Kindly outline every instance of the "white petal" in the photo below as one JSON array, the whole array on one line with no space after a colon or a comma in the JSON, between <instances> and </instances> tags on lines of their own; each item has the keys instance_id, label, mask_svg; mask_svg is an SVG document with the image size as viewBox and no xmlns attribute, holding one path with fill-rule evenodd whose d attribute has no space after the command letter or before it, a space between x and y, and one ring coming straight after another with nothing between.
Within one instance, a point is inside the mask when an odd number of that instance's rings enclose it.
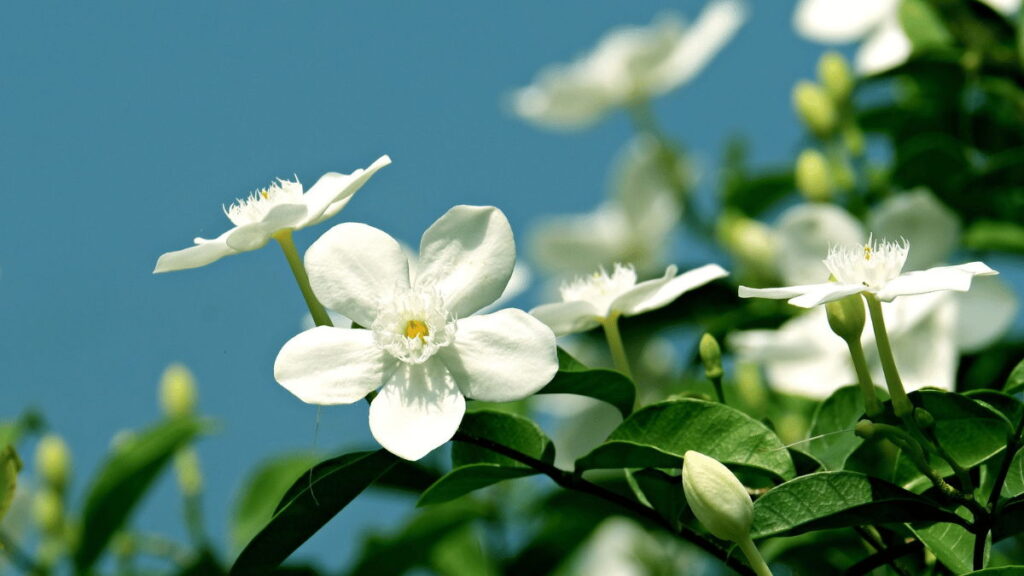
<instances>
[{"instance_id":1,"label":"white petal","mask_svg":"<svg viewBox=\"0 0 1024 576\"><path fill-rule=\"evenodd\" d=\"M226 240L227 245L237 251L250 251L260 248L266 244L274 233L286 229L297 229L306 216L306 207L302 204L281 204L270 209L260 221L236 227L227 233Z\"/></svg>"},{"instance_id":2,"label":"white petal","mask_svg":"<svg viewBox=\"0 0 1024 576\"><path fill-rule=\"evenodd\" d=\"M826 283L815 289L788 300L789 304L805 308L811 308L829 302L841 299L847 296L864 291L864 286L858 285L849 285L838 283Z\"/></svg>"},{"instance_id":3,"label":"white petal","mask_svg":"<svg viewBox=\"0 0 1024 576\"><path fill-rule=\"evenodd\" d=\"M787 299L800 296L806 293L820 290L823 288L836 285L830 281L825 283L765 288L752 288L740 285L738 291L738 296L742 298L748 298L753 297L771 299Z\"/></svg>"},{"instance_id":4,"label":"white petal","mask_svg":"<svg viewBox=\"0 0 1024 576\"><path fill-rule=\"evenodd\" d=\"M597 310L591 303L583 301L569 301L542 305L531 310L530 314L552 329L557 336L583 332L593 329L599 325L603 313Z\"/></svg>"},{"instance_id":5,"label":"white petal","mask_svg":"<svg viewBox=\"0 0 1024 576\"><path fill-rule=\"evenodd\" d=\"M487 313L495 311L525 292L530 286L533 276L529 266L521 261L517 261L515 265L509 281L500 297L496 301L480 310L479 313Z\"/></svg>"},{"instance_id":6,"label":"white petal","mask_svg":"<svg viewBox=\"0 0 1024 576\"><path fill-rule=\"evenodd\" d=\"M215 239L195 238L196 245L180 250L163 254L159 258L152 273L161 273L186 269L201 267L216 261L227 255L236 254L237 251L229 247L224 240L230 231Z\"/></svg>"},{"instance_id":7,"label":"white petal","mask_svg":"<svg viewBox=\"0 0 1024 576\"><path fill-rule=\"evenodd\" d=\"M515 249L512 231L506 216L498 208L460 205L451 209L426 230L421 239L419 265L416 277L416 285L433 284L444 298L449 310L457 318L465 318L498 299L507 285L515 264Z\"/></svg>"},{"instance_id":8,"label":"white petal","mask_svg":"<svg viewBox=\"0 0 1024 576\"><path fill-rule=\"evenodd\" d=\"M348 202L355 193L381 168L390 164L391 160L389 156L383 155L366 169L359 169L348 175L334 172L328 173L321 177L314 186L309 189L304 196L309 212L308 219L302 226L315 225L336 215Z\"/></svg>"},{"instance_id":9,"label":"white petal","mask_svg":"<svg viewBox=\"0 0 1024 576\"><path fill-rule=\"evenodd\" d=\"M376 317L379 298L398 289L409 288L409 263L398 242L383 231L360 223L344 223L331 228L309 247L305 256L305 265L314 293L323 305L348 317L363 327L369 327Z\"/></svg>"},{"instance_id":10,"label":"white petal","mask_svg":"<svg viewBox=\"0 0 1024 576\"><path fill-rule=\"evenodd\" d=\"M993 275L998 273L979 261L955 266L935 267L927 270L905 273L890 281L878 292L878 298L883 301L890 301L899 296L913 295L945 290L951 290L963 292L969 290L973 276L979 275Z\"/></svg>"},{"instance_id":11,"label":"white petal","mask_svg":"<svg viewBox=\"0 0 1024 576\"><path fill-rule=\"evenodd\" d=\"M970 291L953 295L958 305L957 316L957 325L955 331L957 345L961 352L973 352L985 348L1004 334L1013 323L1017 315L1019 305L1015 294L1006 283L995 277L982 277L975 280Z\"/></svg>"},{"instance_id":12,"label":"white petal","mask_svg":"<svg viewBox=\"0 0 1024 576\"><path fill-rule=\"evenodd\" d=\"M662 307L674 301L685 293L719 278L725 277L729 274L720 266L716 264L709 264L686 272L678 276L645 281L640 283L614 300L610 306L610 310L619 312L625 316L632 316ZM674 272L675 267L669 267Z\"/></svg>"},{"instance_id":13,"label":"white petal","mask_svg":"<svg viewBox=\"0 0 1024 576\"><path fill-rule=\"evenodd\" d=\"M735 34L746 18L745 5L737 0L714 0L706 5L697 19L676 43L673 51L657 69L649 87L652 94L661 94L689 81L701 71Z\"/></svg>"},{"instance_id":14,"label":"white petal","mask_svg":"<svg viewBox=\"0 0 1024 576\"><path fill-rule=\"evenodd\" d=\"M952 390L955 383L955 377L959 356L956 349L954 332L956 320L956 305L951 298L941 298L931 314L909 329L892 338L893 354L906 390L910 391L925 387L931 387ZM884 376L880 373L875 375L878 382L884 381ZM889 310L885 310L887 327L889 322ZM892 303L897 306L901 301Z\"/></svg>"},{"instance_id":15,"label":"white petal","mask_svg":"<svg viewBox=\"0 0 1024 576\"><path fill-rule=\"evenodd\" d=\"M420 365L401 364L391 378L372 402L369 413L370 429L375 439L388 451L407 460L418 460L434 449L450 440L460 424L465 411L465 400L450 373L438 359L432 359Z\"/></svg>"},{"instance_id":16,"label":"white petal","mask_svg":"<svg viewBox=\"0 0 1024 576\"><path fill-rule=\"evenodd\" d=\"M1021 0L980 0L1002 14L1007 15L1015 13L1020 9L1021 4Z\"/></svg>"},{"instance_id":17,"label":"white petal","mask_svg":"<svg viewBox=\"0 0 1024 576\"><path fill-rule=\"evenodd\" d=\"M532 231L530 237L531 256L540 266L551 272L568 275L577 274L588 274L601 267L610 267L616 262L632 264L642 271L646 271L651 260L660 258L664 243L653 246L654 250L646 251L639 244L637 231L619 203L604 203L592 212L548 217L542 220Z\"/></svg>"},{"instance_id":18,"label":"white petal","mask_svg":"<svg viewBox=\"0 0 1024 576\"><path fill-rule=\"evenodd\" d=\"M361 399L383 384L387 372L395 368L386 365L394 362L385 355L375 343L372 331L321 326L301 333L291 339L283 346L276 359L274 367L274 377L281 385L305 402L319 405L348 404Z\"/></svg>"},{"instance_id":19,"label":"white petal","mask_svg":"<svg viewBox=\"0 0 1024 576\"><path fill-rule=\"evenodd\" d=\"M833 245L860 244L866 238L861 224L845 210L832 204L807 203L797 205L785 211L777 222L779 247L778 267L784 283L797 285L820 282L828 278L829 273L822 260L822 255L827 254Z\"/></svg>"},{"instance_id":20,"label":"white petal","mask_svg":"<svg viewBox=\"0 0 1024 576\"><path fill-rule=\"evenodd\" d=\"M909 39L906 35L894 13L862 44L855 57L855 68L859 73L867 75L879 73L895 67L905 62L911 53L912 47Z\"/></svg>"},{"instance_id":21,"label":"white petal","mask_svg":"<svg viewBox=\"0 0 1024 576\"><path fill-rule=\"evenodd\" d=\"M886 239L893 241L903 238L910 242L911 248L905 264L905 269L912 270L922 269L945 261L951 252L959 245L960 229L960 218L926 189L918 189L910 192L893 196L878 204L868 216L868 226L875 238Z\"/></svg>"},{"instance_id":22,"label":"white petal","mask_svg":"<svg viewBox=\"0 0 1024 576\"><path fill-rule=\"evenodd\" d=\"M505 309L492 314L475 316L459 320L454 344L439 351L439 356L453 376L463 394L469 398L490 402L505 402L522 399L533 394L550 382L558 368L555 337L551 329L532 316L518 309Z\"/></svg>"},{"instance_id":23,"label":"white petal","mask_svg":"<svg viewBox=\"0 0 1024 576\"><path fill-rule=\"evenodd\" d=\"M799 34L804 37L819 42L840 44L854 41L864 36L873 28L880 24L885 17L895 11L899 0L801 0L794 14L793 24Z\"/></svg>"}]
</instances>

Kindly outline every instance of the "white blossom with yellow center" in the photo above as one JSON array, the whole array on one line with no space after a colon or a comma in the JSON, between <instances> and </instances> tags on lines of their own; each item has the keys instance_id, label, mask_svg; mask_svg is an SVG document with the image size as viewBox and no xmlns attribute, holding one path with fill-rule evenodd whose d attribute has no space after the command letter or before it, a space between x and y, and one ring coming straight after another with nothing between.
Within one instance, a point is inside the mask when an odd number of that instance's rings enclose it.
<instances>
[{"instance_id":1,"label":"white blossom with yellow center","mask_svg":"<svg viewBox=\"0 0 1024 576\"><path fill-rule=\"evenodd\" d=\"M368 330L321 326L306 331L289 340L280 351L274 366L276 381L305 402L319 405L354 403L379 388L369 413L370 430L383 447L404 459L417 460L452 438L464 414L466 397L491 402L516 401L539 391L557 372L555 336L547 326L521 310L505 309L489 314L473 315L499 298L511 276L516 256L512 230L503 213L494 207L456 206L434 223L422 236L419 258L412 264L397 241L378 229L360 223L343 223L329 230L309 248L304 259L314 293L325 306Z\"/></svg>"},{"instance_id":2,"label":"white blossom with yellow center","mask_svg":"<svg viewBox=\"0 0 1024 576\"><path fill-rule=\"evenodd\" d=\"M879 241L872 238L865 244L832 247L823 263L836 281L822 283L773 288L757 289L739 286L739 297L756 297L774 299L787 299L790 304L805 308L810 308L854 294L869 293L884 302L890 302L898 297L948 290L964 292L969 290L973 277L993 275L998 273L980 261L953 266L940 266L921 271L903 273L902 269L907 259L910 247L907 241L895 242Z\"/></svg>"},{"instance_id":3,"label":"white blossom with yellow center","mask_svg":"<svg viewBox=\"0 0 1024 576\"><path fill-rule=\"evenodd\" d=\"M632 316L660 308L672 302L684 293L727 275L726 271L716 264L709 264L676 276L677 268L669 265L663 277L638 283L636 273L631 265L616 264L611 274L602 269L588 277L584 277L563 285L561 290L562 302L543 305L531 310L532 314L550 327L558 336L590 330L618 316Z\"/></svg>"},{"instance_id":4,"label":"white blossom with yellow center","mask_svg":"<svg viewBox=\"0 0 1024 576\"><path fill-rule=\"evenodd\" d=\"M205 266L226 256L261 248L277 233L287 230L295 230L318 224L336 215L376 171L392 162L387 155L380 157L366 169L359 169L350 174L331 172L324 175L305 193L300 182L280 179L268 187L257 191L225 208L224 213L235 226L214 239L194 238L195 246L160 255L153 273L174 271Z\"/></svg>"}]
</instances>

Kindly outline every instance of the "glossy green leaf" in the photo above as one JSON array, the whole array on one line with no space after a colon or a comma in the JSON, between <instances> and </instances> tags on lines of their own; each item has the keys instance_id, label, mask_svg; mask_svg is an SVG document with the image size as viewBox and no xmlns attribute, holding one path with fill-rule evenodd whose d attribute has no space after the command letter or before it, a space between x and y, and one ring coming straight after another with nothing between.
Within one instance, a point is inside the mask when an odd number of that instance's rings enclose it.
<instances>
[{"instance_id":1,"label":"glossy green leaf","mask_svg":"<svg viewBox=\"0 0 1024 576\"><path fill-rule=\"evenodd\" d=\"M1011 430L1008 422L1003 415L962 395L937 391L918 391L910 395L914 404L927 410L933 417L936 423L930 431L939 443L958 464L965 468L971 468L1004 450Z\"/></svg>"},{"instance_id":2,"label":"glossy green leaf","mask_svg":"<svg viewBox=\"0 0 1024 576\"><path fill-rule=\"evenodd\" d=\"M651 405L631 415L610 436L607 441L577 462L577 470L604 468L681 468L681 459L686 450L696 450L722 462L760 469L781 478L792 478L795 473L793 461L777 436L762 424L741 412L722 404L694 399L679 399Z\"/></svg>"},{"instance_id":3,"label":"glossy green leaf","mask_svg":"<svg viewBox=\"0 0 1024 576\"><path fill-rule=\"evenodd\" d=\"M1004 392L1008 394L1013 394L1022 390L1024 390L1024 360L1021 360L1012 371L1004 386Z\"/></svg>"},{"instance_id":4,"label":"glossy green leaf","mask_svg":"<svg viewBox=\"0 0 1024 576\"><path fill-rule=\"evenodd\" d=\"M242 488L234 504L230 533L232 545L237 552L252 539L271 519L281 498L303 473L308 471L318 461L317 457L311 454L292 454L265 460L249 476Z\"/></svg>"},{"instance_id":5,"label":"glossy green leaf","mask_svg":"<svg viewBox=\"0 0 1024 576\"><path fill-rule=\"evenodd\" d=\"M1001 493L1001 497L1010 498L1024 494L1024 451L1018 450L1013 459L1007 473Z\"/></svg>"},{"instance_id":6,"label":"glossy green leaf","mask_svg":"<svg viewBox=\"0 0 1024 576\"><path fill-rule=\"evenodd\" d=\"M980 389L967 392L963 394L975 401L979 401L994 409L1005 417L1011 425L1020 421L1024 414L1024 404L1015 398L1005 393L987 389Z\"/></svg>"},{"instance_id":7,"label":"glossy green leaf","mask_svg":"<svg viewBox=\"0 0 1024 576\"><path fill-rule=\"evenodd\" d=\"M168 464L177 450L190 442L202 430L201 422L191 418L183 418L164 422L136 434L115 447L94 477L86 494L82 518L81 537L73 556L76 573L87 574L109 543L111 538L121 527L158 475Z\"/></svg>"},{"instance_id":8,"label":"glossy green leaf","mask_svg":"<svg viewBox=\"0 0 1024 576\"><path fill-rule=\"evenodd\" d=\"M1024 517L1024 493L999 504L992 530L992 538L994 543L1010 536L1024 532L1024 522L1021 522L1021 518Z\"/></svg>"},{"instance_id":9,"label":"glossy green leaf","mask_svg":"<svg viewBox=\"0 0 1024 576\"><path fill-rule=\"evenodd\" d=\"M600 369L589 369L559 347L558 352L559 370L551 382L537 394L571 394L589 397L608 403L616 407L625 417L632 411L636 394L634 384L628 377L614 370Z\"/></svg>"},{"instance_id":10,"label":"glossy green leaf","mask_svg":"<svg viewBox=\"0 0 1024 576\"><path fill-rule=\"evenodd\" d=\"M928 549L951 571L957 575L967 574L973 570L973 554L975 538L971 532L962 526L948 523L935 523L921 527L911 527L911 529ZM967 519L971 515L962 507L958 512L962 518Z\"/></svg>"},{"instance_id":11,"label":"glossy green leaf","mask_svg":"<svg viewBox=\"0 0 1024 576\"><path fill-rule=\"evenodd\" d=\"M519 466L511 467L493 463L477 463L461 466L453 469L428 488L421 496L417 502L417 506L424 506L438 504L450 501L476 490L492 485L501 481L529 476L538 473L532 469Z\"/></svg>"},{"instance_id":12,"label":"glossy green leaf","mask_svg":"<svg viewBox=\"0 0 1024 576\"><path fill-rule=\"evenodd\" d=\"M809 531L869 524L881 524L903 522L960 521L959 517L938 507L935 503L882 480L855 472L841 471L837 472L822 472L800 477L773 488L754 503L754 521L751 535L757 539L769 536L801 534Z\"/></svg>"},{"instance_id":13,"label":"glossy green leaf","mask_svg":"<svg viewBox=\"0 0 1024 576\"><path fill-rule=\"evenodd\" d=\"M533 422L527 418L506 412L490 410L479 411L466 413L459 428L460 433L488 442L499 444L531 457L550 463L554 461L554 446L540 428ZM461 467L469 464L490 463L508 467L523 467L524 465L508 457L499 454L487 448L466 442L454 442L452 449L452 459L453 467Z\"/></svg>"},{"instance_id":14,"label":"glossy green leaf","mask_svg":"<svg viewBox=\"0 0 1024 576\"><path fill-rule=\"evenodd\" d=\"M989 568L968 573L964 576L1024 576L1024 566L1002 566L1004 567Z\"/></svg>"},{"instance_id":15,"label":"glossy green leaf","mask_svg":"<svg viewBox=\"0 0 1024 576\"><path fill-rule=\"evenodd\" d=\"M286 493L272 519L245 547L233 565L230 573L236 575L258 575L268 573L274 569L371 484L395 464L397 457L383 450L347 454L321 463L314 467L310 474L303 473Z\"/></svg>"},{"instance_id":16,"label":"glossy green leaf","mask_svg":"<svg viewBox=\"0 0 1024 576\"><path fill-rule=\"evenodd\" d=\"M683 511L687 506L684 493L682 489L681 475L670 475L658 470L650 469L642 469L632 473L633 480L652 507L667 520L675 524Z\"/></svg>"},{"instance_id":17,"label":"glossy green leaf","mask_svg":"<svg viewBox=\"0 0 1024 576\"><path fill-rule=\"evenodd\" d=\"M940 17L926 0L902 0L899 9L899 15L900 23L916 52L952 44L953 38Z\"/></svg>"},{"instance_id":18,"label":"glossy green leaf","mask_svg":"<svg viewBox=\"0 0 1024 576\"><path fill-rule=\"evenodd\" d=\"M841 470L849 456L863 443L862 439L854 434L853 427L864 414L864 401L859 386L852 386L839 389L817 407L809 434L811 440L797 447L802 447L824 465L826 470Z\"/></svg>"}]
</instances>

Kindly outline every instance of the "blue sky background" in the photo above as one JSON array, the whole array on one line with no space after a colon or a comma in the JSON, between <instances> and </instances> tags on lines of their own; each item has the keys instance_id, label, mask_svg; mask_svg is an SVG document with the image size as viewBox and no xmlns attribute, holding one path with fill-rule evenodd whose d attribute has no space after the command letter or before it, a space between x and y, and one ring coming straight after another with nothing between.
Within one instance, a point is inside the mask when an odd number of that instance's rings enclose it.
<instances>
[{"instance_id":1,"label":"blue sky background","mask_svg":"<svg viewBox=\"0 0 1024 576\"><path fill-rule=\"evenodd\" d=\"M37 406L75 450L77 498L117 430L143 426L157 418L156 382L167 363L185 362L199 378L202 411L222 421L222 432L203 440L208 527L225 543L229 504L247 472L263 457L312 447L315 412L273 381L272 362L282 343L299 331L304 305L276 245L223 260L205 268L156 276L150 273L159 254L188 246L194 236L215 237L230 226L220 208L279 177L297 176L308 186L326 171L351 172L387 152L395 163L381 171L334 221L295 234L302 249L332 224L347 220L368 222L415 246L423 230L454 203L495 204L507 212L522 247L529 227L541 214L585 211L605 195L609 163L631 132L626 118L619 114L584 132L563 134L542 131L513 118L502 103L510 90L529 82L542 66L584 53L613 25L646 23L668 8L695 17L703 2L347 2L5 3L0 9L0 181L4 219L0 231L0 415L8 417ZM693 83L655 103L664 126L701 160L704 183L711 184L727 137L740 133L749 136L754 161L760 166L794 159L802 134L789 103L793 82L813 75L820 48L795 37L790 24L792 2L757 2L737 37ZM347 561L364 526L392 526L414 503L363 497L301 552L333 567ZM317 448L373 448L363 404L323 410ZM138 527L184 538L174 486L166 480L135 519Z\"/></svg>"}]
</instances>

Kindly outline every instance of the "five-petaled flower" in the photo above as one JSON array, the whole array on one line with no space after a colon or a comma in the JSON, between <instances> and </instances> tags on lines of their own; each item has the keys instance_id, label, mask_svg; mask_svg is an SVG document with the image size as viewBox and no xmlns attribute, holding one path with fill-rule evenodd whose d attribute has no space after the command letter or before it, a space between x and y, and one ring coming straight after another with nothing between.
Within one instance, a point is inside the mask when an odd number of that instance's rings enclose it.
<instances>
[{"instance_id":1,"label":"five-petaled flower","mask_svg":"<svg viewBox=\"0 0 1024 576\"><path fill-rule=\"evenodd\" d=\"M716 264L708 264L676 276L677 269L674 265L668 267L663 277L638 283L635 270L629 265L616 264L610 276L603 268L589 277L580 278L561 287L562 302L546 304L533 309L531 313L550 327L558 336L586 331L622 316L633 316L660 308L672 302L684 293L727 275L726 271Z\"/></svg>"},{"instance_id":2,"label":"five-petaled flower","mask_svg":"<svg viewBox=\"0 0 1024 576\"><path fill-rule=\"evenodd\" d=\"M998 273L980 261L953 266L940 266L921 271L902 273L910 247L908 241L894 242L869 239L865 245L833 246L824 262L835 281L813 284L773 288L757 289L739 286L739 296L775 299L787 299L790 304L805 308L810 308L854 294L863 293L874 295L880 301L889 302L900 296L914 295L946 290L965 292L969 289L974 276L994 275Z\"/></svg>"},{"instance_id":3,"label":"five-petaled flower","mask_svg":"<svg viewBox=\"0 0 1024 576\"><path fill-rule=\"evenodd\" d=\"M392 162L386 154L365 169L359 169L351 174L325 173L306 193L299 181L279 180L268 187L252 193L248 198L239 200L223 211L235 226L214 239L194 238L195 246L161 255L156 263L154 274L205 266L226 256L261 248L277 233L287 230L295 230L318 224L336 215L375 172Z\"/></svg>"},{"instance_id":4,"label":"five-petaled flower","mask_svg":"<svg viewBox=\"0 0 1024 576\"><path fill-rule=\"evenodd\" d=\"M304 259L314 293L326 307L348 317L365 330L320 326L299 334L283 345L274 365L276 381L305 402L320 405L353 403L380 387L369 411L371 433L389 452L414 461L453 438L465 411L465 397L495 403L525 398L547 385L557 370L555 336L549 328L521 310L506 309L490 314L472 315L499 297L512 274L515 258L513 234L505 215L495 207L455 206L433 224L422 236L418 262L412 266L396 240L378 229L359 223L343 223L329 230L309 248Z\"/></svg>"}]
</instances>

